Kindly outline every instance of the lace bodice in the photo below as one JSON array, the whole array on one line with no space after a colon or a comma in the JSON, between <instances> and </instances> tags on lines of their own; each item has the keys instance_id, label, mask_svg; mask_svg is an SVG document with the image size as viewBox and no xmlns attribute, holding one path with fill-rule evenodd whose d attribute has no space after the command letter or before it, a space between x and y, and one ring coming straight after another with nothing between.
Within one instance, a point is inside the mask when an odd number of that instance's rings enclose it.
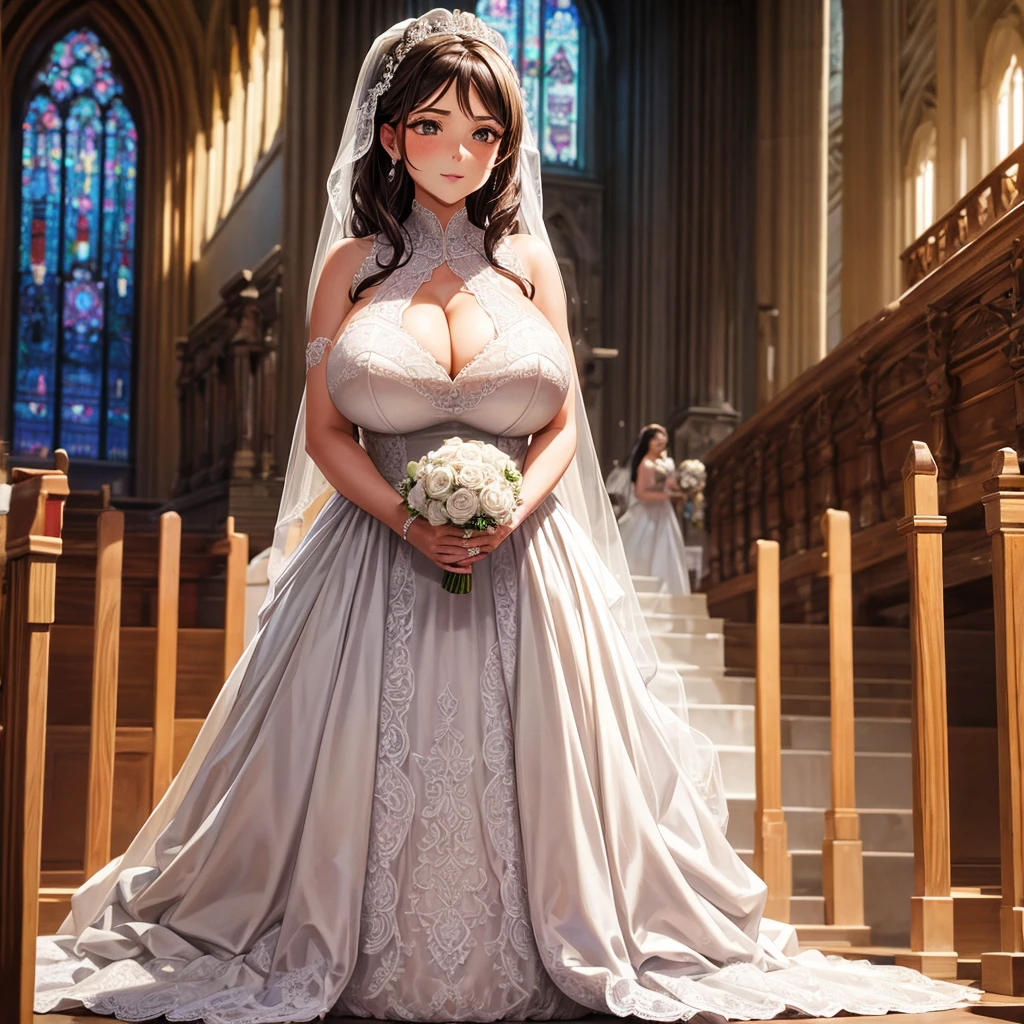
<instances>
[{"instance_id":1,"label":"lace bodice","mask_svg":"<svg viewBox=\"0 0 1024 1024\"><path fill-rule=\"evenodd\" d=\"M408 261L384 280L367 306L351 317L328 356L327 385L336 406L347 419L372 432L404 434L452 421L495 435L526 436L547 425L561 406L570 382L571 365L561 338L539 312L531 312L506 293L504 280L484 256L484 232L469 221L465 208L457 212L444 230L435 215L416 202L405 224L412 245ZM462 281L494 323L494 337L453 379L403 326L403 314L418 290L444 262ZM391 251L386 239L376 238L356 280L373 272L379 258L387 259ZM497 253L502 265L518 270L512 249L502 242Z\"/></svg>"}]
</instances>

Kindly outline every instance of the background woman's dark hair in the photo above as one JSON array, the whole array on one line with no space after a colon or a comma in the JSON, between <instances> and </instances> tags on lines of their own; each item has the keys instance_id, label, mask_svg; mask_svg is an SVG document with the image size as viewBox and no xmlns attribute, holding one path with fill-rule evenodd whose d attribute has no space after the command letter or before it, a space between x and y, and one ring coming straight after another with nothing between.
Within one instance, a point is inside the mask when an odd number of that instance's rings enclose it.
<instances>
[{"instance_id":1,"label":"background woman's dark hair","mask_svg":"<svg viewBox=\"0 0 1024 1024\"><path fill-rule=\"evenodd\" d=\"M379 271L366 276L350 294L353 303L363 290L380 283L405 261L409 237L402 223L410 212L416 188L405 167L404 128L412 111L443 92L454 81L461 110L470 115L470 88L474 85L488 113L503 125L497 160L486 184L465 199L469 221L484 231L485 256L497 270L516 282L530 299L534 296L533 284L496 262L494 254L498 242L517 225L520 201L518 157L523 127L523 109L515 72L505 59L486 43L473 39L447 35L430 37L412 47L396 69L390 88L378 100L372 146L355 168L352 182L353 232L358 238L382 233L393 249L388 262L378 261ZM380 141L380 128L385 123L395 126L402 159L391 182L387 179L393 163Z\"/></svg>"},{"instance_id":2,"label":"background woman's dark hair","mask_svg":"<svg viewBox=\"0 0 1024 1024\"><path fill-rule=\"evenodd\" d=\"M630 457L630 480L635 483L640 465L647 456L651 439L658 433L667 433L663 427L657 424L652 424L643 428L635 444Z\"/></svg>"}]
</instances>

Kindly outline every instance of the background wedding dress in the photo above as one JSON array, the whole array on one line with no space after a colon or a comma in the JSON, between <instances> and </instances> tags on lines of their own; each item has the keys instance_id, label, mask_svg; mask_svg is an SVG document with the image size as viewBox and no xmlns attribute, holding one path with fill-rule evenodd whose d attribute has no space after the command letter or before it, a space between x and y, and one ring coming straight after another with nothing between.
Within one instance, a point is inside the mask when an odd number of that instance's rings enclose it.
<instances>
[{"instance_id":1,"label":"background wedding dress","mask_svg":"<svg viewBox=\"0 0 1024 1024\"><path fill-rule=\"evenodd\" d=\"M686 566L684 540L673 503L669 501L647 501L637 498L631 483L628 508L618 521L623 546L630 569L634 575L656 577L661 581L663 592L675 595L682 595L691 593L689 576ZM657 461L660 473L660 488L666 490L669 477L675 470L675 464L670 458L665 457Z\"/></svg>"},{"instance_id":2,"label":"background wedding dress","mask_svg":"<svg viewBox=\"0 0 1024 1024\"><path fill-rule=\"evenodd\" d=\"M956 1004L966 992L899 969L831 962L814 953L788 958L762 927L765 888L725 841L721 811L708 803L714 780L696 775L682 753L693 743L686 725L651 696L614 609L623 596L580 526L553 495L488 559L476 565L471 595L450 595L440 588L440 570L371 516L335 494L271 589L256 636L231 674L182 770L128 851L82 885L59 935L39 939L36 1011L85 1007L132 1021L165 1016L227 1024L309 1020L333 1012L424 1020L552 1019L599 1011L671 1021L708 1009L733 1018L768 1018L791 1007L812 1015L932 1010ZM508 283L483 258L482 234L461 211L446 228L418 204L408 219L413 253L348 325L328 357L327 384L340 411L362 425L362 443L385 478L398 481L406 465L454 434L493 442L522 463L530 433L545 425L562 403L572 372L565 346L544 320L508 295ZM496 324L494 338L453 381L402 326L402 313L419 286L445 260Z\"/></svg>"}]
</instances>

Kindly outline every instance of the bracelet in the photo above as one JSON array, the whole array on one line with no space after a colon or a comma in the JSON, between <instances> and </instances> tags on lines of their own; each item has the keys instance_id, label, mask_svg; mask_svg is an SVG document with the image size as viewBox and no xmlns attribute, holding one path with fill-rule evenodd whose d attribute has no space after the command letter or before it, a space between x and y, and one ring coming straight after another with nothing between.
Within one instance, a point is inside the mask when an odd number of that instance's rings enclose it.
<instances>
[{"instance_id":1,"label":"bracelet","mask_svg":"<svg viewBox=\"0 0 1024 1024\"><path fill-rule=\"evenodd\" d=\"M403 525L402 532L403 540L407 540L408 531L414 520L418 518L418 515L414 514L408 517Z\"/></svg>"}]
</instances>

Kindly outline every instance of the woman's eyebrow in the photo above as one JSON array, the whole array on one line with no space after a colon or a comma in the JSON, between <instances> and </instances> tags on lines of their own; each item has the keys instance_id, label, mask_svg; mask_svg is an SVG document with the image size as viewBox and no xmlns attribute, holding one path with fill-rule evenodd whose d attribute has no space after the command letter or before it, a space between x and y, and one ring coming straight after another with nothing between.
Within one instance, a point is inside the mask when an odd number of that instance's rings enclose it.
<instances>
[{"instance_id":1,"label":"woman's eyebrow","mask_svg":"<svg viewBox=\"0 0 1024 1024\"><path fill-rule=\"evenodd\" d=\"M443 116L450 116L451 110L433 107L428 107L415 110L411 112L410 116L416 116L431 113ZM486 113L482 115L471 115L474 121L492 121L496 123L500 123L499 119Z\"/></svg>"}]
</instances>

